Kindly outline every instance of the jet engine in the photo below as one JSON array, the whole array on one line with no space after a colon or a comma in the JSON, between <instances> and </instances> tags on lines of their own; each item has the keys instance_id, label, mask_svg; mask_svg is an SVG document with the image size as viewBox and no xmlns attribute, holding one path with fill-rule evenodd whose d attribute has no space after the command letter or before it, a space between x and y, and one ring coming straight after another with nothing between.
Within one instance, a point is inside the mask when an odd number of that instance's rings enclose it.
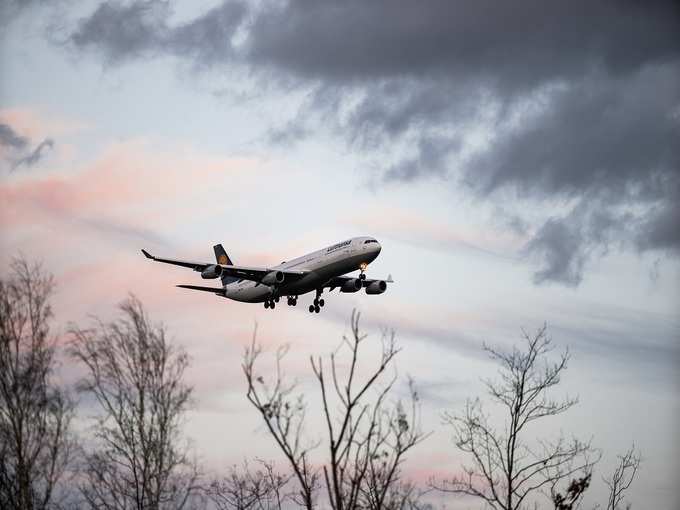
<instances>
[{"instance_id":1,"label":"jet engine","mask_svg":"<svg viewBox=\"0 0 680 510\"><path fill-rule=\"evenodd\" d=\"M372 295L375 294L380 294L386 291L387 286L386 282L382 280L378 280L371 283L366 287L366 294Z\"/></svg>"},{"instance_id":2,"label":"jet engine","mask_svg":"<svg viewBox=\"0 0 680 510\"><path fill-rule=\"evenodd\" d=\"M350 279L345 281L343 285L340 288L340 292L351 293L359 291L362 287L362 282L359 278Z\"/></svg>"},{"instance_id":3,"label":"jet engine","mask_svg":"<svg viewBox=\"0 0 680 510\"><path fill-rule=\"evenodd\" d=\"M212 279L219 278L222 274L223 268L219 265L208 265L201 273L201 277L204 279Z\"/></svg>"},{"instance_id":4,"label":"jet engine","mask_svg":"<svg viewBox=\"0 0 680 510\"><path fill-rule=\"evenodd\" d=\"M271 271L262 278L261 283L265 285L278 285L284 282L285 276L282 271Z\"/></svg>"}]
</instances>

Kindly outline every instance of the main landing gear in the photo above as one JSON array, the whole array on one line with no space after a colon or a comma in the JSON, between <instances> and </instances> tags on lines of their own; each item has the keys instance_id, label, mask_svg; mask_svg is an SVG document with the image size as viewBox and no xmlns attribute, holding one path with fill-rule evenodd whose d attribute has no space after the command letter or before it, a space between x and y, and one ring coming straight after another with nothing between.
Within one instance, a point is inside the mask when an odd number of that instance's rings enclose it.
<instances>
[{"instance_id":1,"label":"main landing gear","mask_svg":"<svg viewBox=\"0 0 680 510\"><path fill-rule=\"evenodd\" d=\"M266 300L265 299L264 306L266 308L271 308L272 310L276 307L276 303L280 302L279 301L279 296L275 296L277 297L270 298Z\"/></svg>"},{"instance_id":2,"label":"main landing gear","mask_svg":"<svg viewBox=\"0 0 680 510\"><path fill-rule=\"evenodd\" d=\"M309 306L309 312L312 313L319 313L321 308L325 305L325 303L324 299L320 298L322 291L321 289L317 289L316 292L316 296L313 302L314 303Z\"/></svg>"},{"instance_id":3,"label":"main landing gear","mask_svg":"<svg viewBox=\"0 0 680 510\"><path fill-rule=\"evenodd\" d=\"M264 301L264 308L266 309L271 308L269 309L274 309L276 305L279 301L279 296L275 296L277 297L271 298L269 299Z\"/></svg>"},{"instance_id":4,"label":"main landing gear","mask_svg":"<svg viewBox=\"0 0 680 510\"><path fill-rule=\"evenodd\" d=\"M278 303L281 297L277 296L276 297L268 299L264 301L264 308L269 309L274 309L277 303ZM294 296L287 296L287 306L297 306L297 300L298 296L296 295Z\"/></svg>"}]
</instances>

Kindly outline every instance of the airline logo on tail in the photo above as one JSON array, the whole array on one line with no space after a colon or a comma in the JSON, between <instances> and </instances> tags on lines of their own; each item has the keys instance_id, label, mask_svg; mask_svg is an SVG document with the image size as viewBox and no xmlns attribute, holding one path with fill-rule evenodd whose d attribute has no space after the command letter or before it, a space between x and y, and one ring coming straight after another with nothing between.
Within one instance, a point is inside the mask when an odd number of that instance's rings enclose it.
<instances>
[{"instance_id":1,"label":"airline logo on tail","mask_svg":"<svg viewBox=\"0 0 680 510\"><path fill-rule=\"evenodd\" d=\"M221 265L233 265L232 261L229 257L221 244L218 244L213 247L217 263Z\"/></svg>"}]
</instances>

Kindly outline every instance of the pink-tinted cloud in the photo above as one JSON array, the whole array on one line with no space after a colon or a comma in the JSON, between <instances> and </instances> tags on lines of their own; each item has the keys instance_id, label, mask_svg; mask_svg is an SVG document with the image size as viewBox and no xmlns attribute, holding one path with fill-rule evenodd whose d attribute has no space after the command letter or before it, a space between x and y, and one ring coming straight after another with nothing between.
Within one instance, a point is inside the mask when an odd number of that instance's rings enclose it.
<instances>
[{"instance_id":1,"label":"pink-tinted cloud","mask_svg":"<svg viewBox=\"0 0 680 510\"><path fill-rule=\"evenodd\" d=\"M439 249L459 249L479 251L494 255L506 256L519 248L526 240L509 231L501 232L494 230L481 230L477 228L459 225L430 218L415 210L389 206L376 206L365 209L342 220L352 225L367 228L376 235L383 235L412 244L421 244Z\"/></svg>"},{"instance_id":2,"label":"pink-tinted cloud","mask_svg":"<svg viewBox=\"0 0 680 510\"><path fill-rule=\"evenodd\" d=\"M47 115L33 108L23 107L19 108L10 108L0 110L0 123L5 123L11 125L18 133L31 139L42 139L48 137L54 137L70 135L88 129L88 126L84 122L52 115Z\"/></svg>"},{"instance_id":3,"label":"pink-tinted cloud","mask_svg":"<svg viewBox=\"0 0 680 510\"><path fill-rule=\"evenodd\" d=\"M13 228L23 224L30 224L56 217L88 219L116 219L128 224L137 224L161 221L169 216L167 212L196 199L197 190L211 192L211 186L205 187L206 183L238 182L256 164L252 161L201 156L186 147L164 152L143 141L133 141L114 144L105 149L101 155L75 172L62 172L42 177L38 176L28 179L5 180L0 186L0 221L4 228Z\"/></svg>"}]
</instances>

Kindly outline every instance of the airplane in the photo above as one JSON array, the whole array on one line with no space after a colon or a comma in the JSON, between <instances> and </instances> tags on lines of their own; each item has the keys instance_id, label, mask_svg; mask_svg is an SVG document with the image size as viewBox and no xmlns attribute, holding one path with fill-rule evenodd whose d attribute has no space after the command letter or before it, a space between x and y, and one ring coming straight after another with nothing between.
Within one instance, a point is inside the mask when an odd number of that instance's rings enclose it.
<instances>
[{"instance_id":1,"label":"airplane","mask_svg":"<svg viewBox=\"0 0 680 510\"><path fill-rule=\"evenodd\" d=\"M142 253L149 259L159 262L190 268L200 273L203 279L221 279L222 287L209 287L183 284L176 287L213 293L218 296L242 302L255 303L264 303L265 309L274 309L282 296L286 296L288 306L296 306L299 296L313 291L317 294L308 309L310 313L319 313L325 302L321 297L323 290L328 288L330 292L336 288L342 293L354 293L364 288L368 295L382 294L387 289L387 283L393 283L391 276L384 280L366 278L365 271L369 263L377 258L381 250L381 245L375 238L363 236L349 239L272 267L256 267L235 265L220 243L213 247L216 263L193 262L155 257L142 248ZM346 275L358 269L360 273L358 277Z\"/></svg>"}]
</instances>

